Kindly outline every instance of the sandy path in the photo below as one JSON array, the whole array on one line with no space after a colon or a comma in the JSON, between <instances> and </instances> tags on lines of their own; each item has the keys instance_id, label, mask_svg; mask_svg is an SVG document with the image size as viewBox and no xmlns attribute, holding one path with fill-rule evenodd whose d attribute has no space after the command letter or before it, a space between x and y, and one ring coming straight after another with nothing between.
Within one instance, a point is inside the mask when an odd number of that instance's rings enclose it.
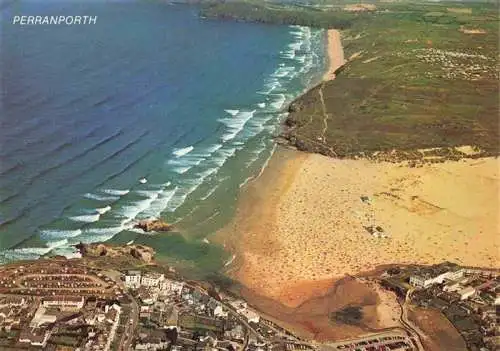
<instances>
[{"instance_id":1,"label":"sandy path","mask_svg":"<svg viewBox=\"0 0 500 351\"><path fill-rule=\"evenodd\" d=\"M327 48L328 64L328 68L323 77L323 81L333 80L335 77L335 71L345 63L344 56L343 48L341 43L340 32L334 29L329 29L327 32Z\"/></svg>"},{"instance_id":2,"label":"sandy path","mask_svg":"<svg viewBox=\"0 0 500 351\"><path fill-rule=\"evenodd\" d=\"M249 288L289 305L297 305L311 297L306 291L294 288L304 283L330 279L369 270L380 264L405 263L431 264L449 260L465 265L499 267L499 160L493 158L425 165L420 168L410 168L401 165L360 160L337 160L314 154L297 153L287 150L278 150L259 180L251 184L242 196L234 222L224 230L233 240L233 246L240 259L232 274ZM378 238L368 233L364 226L381 226L389 238ZM321 291L310 291L317 296ZM362 202L361 196L369 199Z\"/></svg>"}]
</instances>

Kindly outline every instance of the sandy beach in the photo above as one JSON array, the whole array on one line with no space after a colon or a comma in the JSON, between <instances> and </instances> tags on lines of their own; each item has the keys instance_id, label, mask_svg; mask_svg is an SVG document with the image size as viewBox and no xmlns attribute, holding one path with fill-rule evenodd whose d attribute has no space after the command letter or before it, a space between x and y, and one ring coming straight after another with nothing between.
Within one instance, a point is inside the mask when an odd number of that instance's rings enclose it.
<instances>
[{"instance_id":1,"label":"sandy beach","mask_svg":"<svg viewBox=\"0 0 500 351\"><path fill-rule=\"evenodd\" d=\"M238 257L229 274L254 291L290 306L296 306L314 296L320 296L325 290L326 282L333 281L348 274L354 275L383 264L406 263L432 264L446 260L472 266L499 267L499 175L500 163L498 158L473 159L425 165L413 169L406 165L360 160L338 160L315 154L307 154L281 148L275 154L262 176L244 190L233 222L220 233L224 243L231 246ZM365 227L379 226L386 237L375 237Z\"/></svg>"},{"instance_id":2,"label":"sandy beach","mask_svg":"<svg viewBox=\"0 0 500 351\"><path fill-rule=\"evenodd\" d=\"M326 48L328 60L328 68L323 76L323 80L326 81L335 79L335 71L345 63L344 56L343 48L341 43L341 39L340 32L334 29L329 29L327 32L327 43Z\"/></svg>"}]
</instances>

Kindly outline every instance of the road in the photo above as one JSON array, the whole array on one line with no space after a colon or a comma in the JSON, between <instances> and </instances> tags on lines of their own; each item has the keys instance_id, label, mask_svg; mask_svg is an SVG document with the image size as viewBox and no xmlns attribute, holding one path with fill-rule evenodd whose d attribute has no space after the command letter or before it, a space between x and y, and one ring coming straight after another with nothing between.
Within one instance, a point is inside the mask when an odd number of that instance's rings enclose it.
<instances>
[{"instance_id":1,"label":"road","mask_svg":"<svg viewBox=\"0 0 500 351\"><path fill-rule=\"evenodd\" d=\"M134 297L130 295L122 280L120 279L121 273L117 271L108 270L104 273L116 283L131 302L130 306L131 308L130 316L126 322L125 329L122 335L122 338L119 343L118 350L122 351L126 351L131 350L131 344L133 340L134 333L137 328L139 316L139 307ZM130 318L133 321L130 324Z\"/></svg>"},{"instance_id":2,"label":"road","mask_svg":"<svg viewBox=\"0 0 500 351\"><path fill-rule=\"evenodd\" d=\"M118 348L118 350L122 351L126 351L131 350L131 344L133 340L134 332L137 329L139 312L138 304L133 297L129 295L128 297L132 300L131 306L131 310L130 317L127 321L127 324ZM130 324L130 318L133 321Z\"/></svg>"},{"instance_id":3,"label":"road","mask_svg":"<svg viewBox=\"0 0 500 351\"><path fill-rule=\"evenodd\" d=\"M421 341L425 338L425 334L416 326L408 319L408 306L411 300L411 295L414 290L410 289L406 294L404 303L401 305L402 309L401 317L400 319L402 323L409 332L413 335L415 340L417 344L418 349L424 351L423 342Z\"/></svg>"}]
</instances>

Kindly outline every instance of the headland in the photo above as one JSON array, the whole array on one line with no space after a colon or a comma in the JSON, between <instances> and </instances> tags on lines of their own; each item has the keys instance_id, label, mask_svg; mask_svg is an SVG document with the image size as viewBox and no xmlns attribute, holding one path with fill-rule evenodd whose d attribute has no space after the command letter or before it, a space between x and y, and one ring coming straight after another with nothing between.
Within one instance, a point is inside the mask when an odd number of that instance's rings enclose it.
<instances>
[{"instance_id":1,"label":"headland","mask_svg":"<svg viewBox=\"0 0 500 351\"><path fill-rule=\"evenodd\" d=\"M395 14L402 10L381 11L363 26L353 25L342 31L346 60L339 53L339 32L329 31L327 53L329 65L322 82L291 104L283 135L285 146L278 148L261 176L243 189L234 221L218 233L219 241L232 250L236 258L227 268L227 274L242 283L244 293L256 306L282 320L294 321L314 335L329 338L339 336L340 331L332 331L332 324L316 322L325 316L325 306L333 300L348 301L358 288L346 287L345 280L392 265L432 264L449 261L466 266L499 268L499 158L497 119L498 89L492 64L495 60L494 46L487 44L497 36L488 29L481 37L474 37L455 26L458 21L473 21L480 15L476 10L467 20L446 9L447 25L425 27L416 19L427 16L426 9L409 7L415 18L400 19ZM417 32L430 39L414 38Z\"/></svg>"}]
</instances>

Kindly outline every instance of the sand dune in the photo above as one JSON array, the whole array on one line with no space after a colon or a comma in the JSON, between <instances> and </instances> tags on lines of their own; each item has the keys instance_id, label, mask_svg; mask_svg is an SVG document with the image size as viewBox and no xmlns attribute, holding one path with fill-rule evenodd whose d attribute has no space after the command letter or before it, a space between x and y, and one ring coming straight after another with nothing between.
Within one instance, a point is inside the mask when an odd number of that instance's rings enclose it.
<instances>
[{"instance_id":1,"label":"sand dune","mask_svg":"<svg viewBox=\"0 0 500 351\"><path fill-rule=\"evenodd\" d=\"M226 228L225 243L231 242L240 259L232 274L246 286L289 305L296 305L321 292L294 288L304 283L331 279L372 269L378 265L397 263L413 263L430 264L447 260L466 265L498 267L499 237L499 159L492 158L424 165L419 168L387 163L377 163L367 160L337 160L314 154L305 154L281 149L273 158L261 178L248 186L243 195L234 222ZM375 237L364 228L380 226L387 238Z\"/></svg>"}]
</instances>

